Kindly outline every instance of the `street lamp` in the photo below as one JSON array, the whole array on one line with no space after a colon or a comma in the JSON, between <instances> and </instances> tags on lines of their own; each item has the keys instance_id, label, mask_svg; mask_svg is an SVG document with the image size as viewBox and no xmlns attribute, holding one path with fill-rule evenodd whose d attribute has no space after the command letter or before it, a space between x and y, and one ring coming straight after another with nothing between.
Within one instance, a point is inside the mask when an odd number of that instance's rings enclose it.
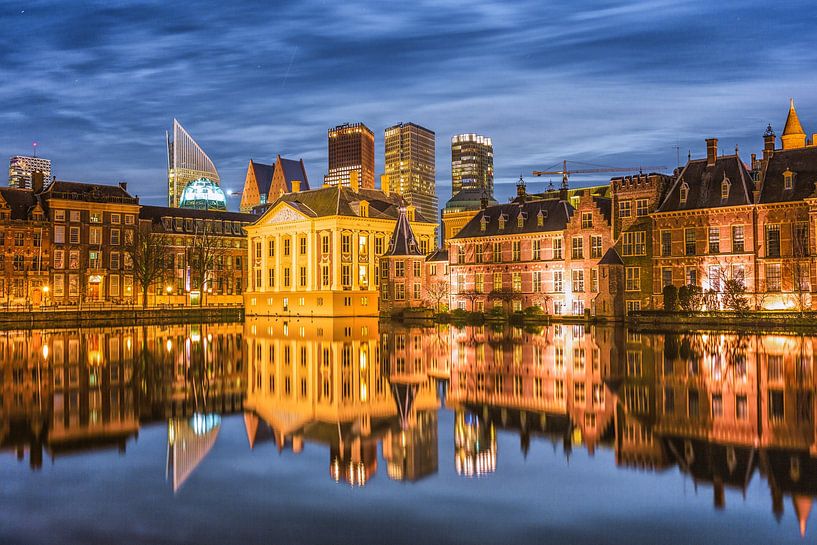
<instances>
[{"instance_id":1,"label":"street lamp","mask_svg":"<svg viewBox=\"0 0 817 545\"><path fill-rule=\"evenodd\" d=\"M42 287L44 304L47 304L48 302L47 300L50 289L48 285L43 285Z\"/></svg>"}]
</instances>

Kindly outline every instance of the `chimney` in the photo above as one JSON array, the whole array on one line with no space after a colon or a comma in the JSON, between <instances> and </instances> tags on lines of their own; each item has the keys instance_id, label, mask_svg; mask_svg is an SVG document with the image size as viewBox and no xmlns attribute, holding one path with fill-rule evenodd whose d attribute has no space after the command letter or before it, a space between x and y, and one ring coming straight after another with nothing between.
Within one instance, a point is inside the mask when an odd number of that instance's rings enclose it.
<instances>
[{"instance_id":1,"label":"chimney","mask_svg":"<svg viewBox=\"0 0 817 545\"><path fill-rule=\"evenodd\" d=\"M31 176L32 176L31 188L35 194L43 191L44 187L44 173L41 171L34 171Z\"/></svg>"},{"instance_id":2,"label":"chimney","mask_svg":"<svg viewBox=\"0 0 817 545\"><path fill-rule=\"evenodd\" d=\"M710 138L706 139L707 153L707 167L713 166L716 164L717 158L718 138Z\"/></svg>"},{"instance_id":3,"label":"chimney","mask_svg":"<svg viewBox=\"0 0 817 545\"><path fill-rule=\"evenodd\" d=\"M292 193L296 193L300 192L301 188L301 181L297 180L292 180L291 185L291 191Z\"/></svg>"},{"instance_id":4,"label":"chimney","mask_svg":"<svg viewBox=\"0 0 817 545\"><path fill-rule=\"evenodd\" d=\"M352 170L350 173L350 186L352 190L357 193L359 190L359 172L356 170Z\"/></svg>"},{"instance_id":5,"label":"chimney","mask_svg":"<svg viewBox=\"0 0 817 545\"><path fill-rule=\"evenodd\" d=\"M388 175L384 174L380 176L381 186L381 191L387 196L389 196L390 190L389 183L389 179Z\"/></svg>"},{"instance_id":6,"label":"chimney","mask_svg":"<svg viewBox=\"0 0 817 545\"><path fill-rule=\"evenodd\" d=\"M127 182L121 181L118 184L119 188L127 192Z\"/></svg>"},{"instance_id":7,"label":"chimney","mask_svg":"<svg viewBox=\"0 0 817 545\"><path fill-rule=\"evenodd\" d=\"M770 124L769 123L763 137L764 143L763 156L763 160L768 160L775 148L776 136Z\"/></svg>"},{"instance_id":8,"label":"chimney","mask_svg":"<svg viewBox=\"0 0 817 545\"><path fill-rule=\"evenodd\" d=\"M757 169L757 157L756 153L752 153L751 156L751 169L753 170Z\"/></svg>"}]
</instances>

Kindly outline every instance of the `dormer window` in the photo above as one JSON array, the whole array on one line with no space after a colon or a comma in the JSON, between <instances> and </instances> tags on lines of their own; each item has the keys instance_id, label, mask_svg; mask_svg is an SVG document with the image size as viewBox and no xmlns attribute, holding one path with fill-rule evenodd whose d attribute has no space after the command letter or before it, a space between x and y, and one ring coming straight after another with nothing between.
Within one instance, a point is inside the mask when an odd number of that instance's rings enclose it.
<instances>
[{"instance_id":1,"label":"dormer window","mask_svg":"<svg viewBox=\"0 0 817 545\"><path fill-rule=\"evenodd\" d=\"M524 223L527 215L523 212L520 212L518 216L517 217L517 227L521 229L522 228L524 227Z\"/></svg>"},{"instance_id":2,"label":"dormer window","mask_svg":"<svg viewBox=\"0 0 817 545\"><path fill-rule=\"evenodd\" d=\"M546 216L546 215L540 208L540 210L537 215L537 226L541 228L544 224L544 220Z\"/></svg>"},{"instance_id":3,"label":"dormer window","mask_svg":"<svg viewBox=\"0 0 817 545\"><path fill-rule=\"evenodd\" d=\"M686 204L688 196L689 187L685 181L681 185L679 194L680 200L680 204Z\"/></svg>"},{"instance_id":4,"label":"dormer window","mask_svg":"<svg viewBox=\"0 0 817 545\"><path fill-rule=\"evenodd\" d=\"M791 190L793 187L793 181L795 173L788 169L783 173L784 179L784 190Z\"/></svg>"},{"instance_id":5,"label":"dormer window","mask_svg":"<svg viewBox=\"0 0 817 545\"><path fill-rule=\"evenodd\" d=\"M486 229L488 221L487 217L483 215L483 216L480 221L480 231L484 232Z\"/></svg>"},{"instance_id":6,"label":"dormer window","mask_svg":"<svg viewBox=\"0 0 817 545\"><path fill-rule=\"evenodd\" d=\"M369 215L369 203L366 201L360 201L359 206L359 216L362 217L368 217Z\"/></svg>"},{"instance_id":7,"label":"dormer window","mask_svg":"<svg viewBox=\"0 0 817 545\"><path fill-rule=\"evenodd\" d=\"M731 185L730 181L725 175L721 185L721 199L724 200L728 199L729 195L729 192Z\"/></svg>"},{"instance_id":8,"label":"dormer window","mask_svg":"<svg viewBox=\"0 0 817 545\"><path fill-rule=\"evenodd\" d=\"M499 227L500 230L504 230L505 224L506 219L504 214L501 214L498 219Z\"/></svg>"}]
</instances>

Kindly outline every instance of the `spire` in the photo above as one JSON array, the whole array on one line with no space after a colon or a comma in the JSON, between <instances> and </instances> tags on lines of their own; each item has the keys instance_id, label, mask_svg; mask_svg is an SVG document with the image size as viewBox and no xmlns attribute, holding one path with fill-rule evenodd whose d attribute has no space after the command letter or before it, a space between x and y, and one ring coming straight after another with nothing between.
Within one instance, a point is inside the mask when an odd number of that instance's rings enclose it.
<instances>
[{"instance_id":1,"label":"spire","mask_svg":"<svg viewBox=\"0 0 817 545\"><path fill-rule=\"evenodd\" d=\"M806 134L802 127L796 112L793 99L790 99L790 107L784 129L781 138L783 142L783 150L805 147Z\"/></svg>"},{"instance_id":2,"label":"spire","mask_svg":"<svg viewBox=\"0 0 817 545\"><path fill-rule=\"evenodd\" d=\"M805 536L808 518L810 514L812 506L812 500L809 496L794 495L792 499L796 515L798 519L801 537Z\"/></svg>"},{"instance_id":3,"label":"spire","mask_svg":"<svg viewBox=\"0 0 817 545\"><path fill-rule=\"evenodd\" d=\"M409 222L406 212L406 208L402 206L398 208L398 216L388 249L384 256L423 256Z\"/></svg>"}]
</instances>

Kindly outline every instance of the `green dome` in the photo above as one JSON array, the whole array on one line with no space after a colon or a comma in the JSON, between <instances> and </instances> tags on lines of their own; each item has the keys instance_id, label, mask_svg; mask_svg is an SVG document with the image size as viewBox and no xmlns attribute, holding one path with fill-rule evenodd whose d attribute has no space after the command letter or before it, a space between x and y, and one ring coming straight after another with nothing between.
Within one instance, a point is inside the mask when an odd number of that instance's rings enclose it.
<instances>
[{"instance_id":1,"label":"green dome","mask_svg":"<svg viewBox=\"0 0 817 545\"><path fill-rule=\"evenodd\" d=\"M203 177L187 183L182 192L179 207L182 208L208 210L227 210L226 197L222 189L213 180Z\"/></svg>"}]
</instances>

